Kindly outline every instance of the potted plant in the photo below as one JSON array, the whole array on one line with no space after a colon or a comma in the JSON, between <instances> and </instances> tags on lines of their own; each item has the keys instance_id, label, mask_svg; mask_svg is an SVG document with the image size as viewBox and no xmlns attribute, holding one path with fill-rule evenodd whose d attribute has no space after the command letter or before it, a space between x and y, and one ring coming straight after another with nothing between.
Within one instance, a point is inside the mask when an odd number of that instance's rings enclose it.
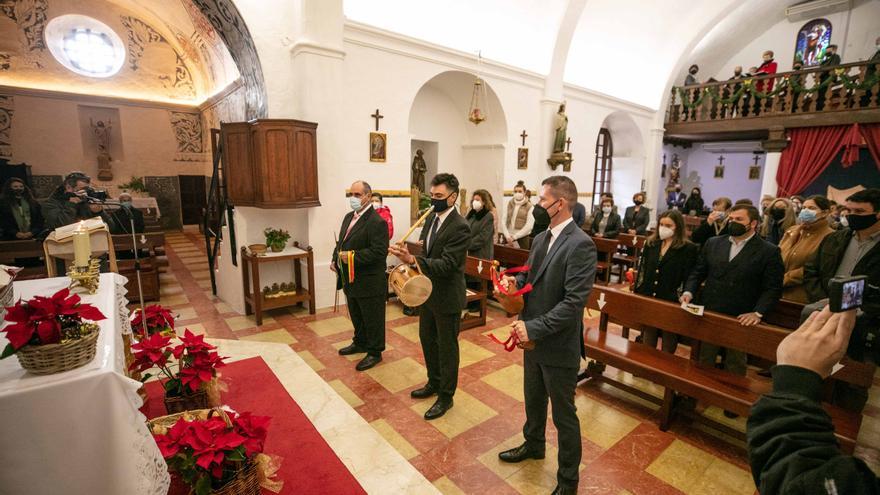
<instances>
[{"instance_id":1,"label":"potted plant","mask_svg":"<svg viewBox=\"0 0 880 495\"><path fill-rule=\"evenodd\" d=\"M209 387L216 386L217 368L224 366L224 358L213 350L217 348L205 342L203 335L195 335L185 328L184 336L177 337L181 343L172 347L172 337L161 333L154 333L131 345L133 360L129 369L140 374L155 367L166 379L163 385L165 406L169 414L189 410L207 408L209 400ZM142 374L141 381L145 381L155 375L150 373Z\"/></svg>"},{"instance_id":2,"label":"potted plant","mask_svg":"<svg viewBox=\"0 0 880 495\"><path fill-rule=\"evenodd\" d=\"M142 177L132 176L129 182L120 184L117 186L125 192L137 193L138 196L145 196L148 191L146 187Z\"/></svg>"},{"instance_id":3,"label":"potted plant","mask_svg":"<svg viewBox=\"0 0 880 495\"><path fill-rule=\"evenodd\" d=\"M11 324L0 330L5 333L9 342L0 356L0 360L14 354L18 357L22 368L35 374L52 374L76 368L90 362L95 356L99 327L93 322L105 319L104 315L96 308L89 304L82 304L79 295L70 295L69 289L65 288L50 297L37 296L25 302L19 300L14 306L6 308L5 320Z\"/></svg>"},{"instance_id":4,"label":"potted plant","mask_svg":"<svg viewBox=\"0 0 880 495\"><path fill-rule=\"evenodd\" d=\"M155 333L161 333L166 336L174 336L175 319L170 310L160 305L147 305L143 311L139 308L135 310L131 323L132 331L138 339L144 338L144 323L146 323L146 334L151 335Z\"/></svg>"},{"instance_id":5,"label":"potted plant","mask_svg":"<svg viewBox=\"0 0 880 495\"><path fill-rule=\"evenodd\" d=\"M269 479L277 469L277 463L263 453L270 417L258 416L245 412L239 414L219 409L193 411L156 418L149 423L152 434L168 466L169 471L189 487L190 493L197 495L261 494L261 479L267 488L278 490L281 482Z\"/></svg>"},{"instance_id":6,"label":"potted plant","mask_svg":"<svg viewBox=\"0 0 880 495\"><path fill-rule=\"evenodd\" d=\"M265 228L264 233L266 240L266 245L274 252L281 252L284 248L291 237L288 231L281 229Z\"/></svg>"}]
</instances>

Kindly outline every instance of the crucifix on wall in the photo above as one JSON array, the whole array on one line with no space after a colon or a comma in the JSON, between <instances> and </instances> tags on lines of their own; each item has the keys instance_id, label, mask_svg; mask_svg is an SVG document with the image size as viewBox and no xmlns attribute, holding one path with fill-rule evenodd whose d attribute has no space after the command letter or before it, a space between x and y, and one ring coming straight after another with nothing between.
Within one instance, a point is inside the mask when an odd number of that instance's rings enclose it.
<instances>
[{"instance_id":1,"label":"crucifix on wall","mask_svg":"<svg viewBox=\"0 0 880 495\"><path fill-rule=\"evenodd\" d=\"M749 180L759 180L761 173L761 169L758 163L760 160L760 153L755 153L753 158L754 164L749 167L749 174L748 176Z\"/></svg>"},{"instance_id":2,"label":"crucifix on wall","mask_svg":"<svg viewBox=\"0 0 880 495\"><path fill-rule=\"evenodd\" d=\"M385 133L378 132L379 128L379 120L384 117L377 108L374 114L369 115L375 120L375 132L370 132L370 141L369 156L371 162L385 162L387 153L387 137Z\"/></svg>"},{"instance_id":3,"label":"crucifix on wall","mask_svg":"<svg viewBox=\"0 0 880 495\"><path fill-rule=\"evenodd\" d=\"M566 152L570 152L570 146L572 142L571 138L569 136L565 142L566 144Z\"/></svg>"},{"instance_id":4,"label":"crucifix on wall","mask_svg":"<svg viewBox=\"0 0 880 495\"><path fill-rule=\"evenodd\" d=\"M719 161L718 165L716 165L714 173L714 178L724 179L724 167L723 163L725 159L722 154L721 156L720 154L718 161Z\"/></svg>"},{"instance_id":5,"label":"crucifix on wall","mask_svg":"<svg viewBox=\"0 0 880 495\"><path fill-rule=\"evenodd\" d=\"M527 169L528 165L528 148L525 147L525 142L527 135L525 128L519 136L522 140L522 147L518 148L517 157L517 165L518 169Z\"/></svg>"}]
</instances>

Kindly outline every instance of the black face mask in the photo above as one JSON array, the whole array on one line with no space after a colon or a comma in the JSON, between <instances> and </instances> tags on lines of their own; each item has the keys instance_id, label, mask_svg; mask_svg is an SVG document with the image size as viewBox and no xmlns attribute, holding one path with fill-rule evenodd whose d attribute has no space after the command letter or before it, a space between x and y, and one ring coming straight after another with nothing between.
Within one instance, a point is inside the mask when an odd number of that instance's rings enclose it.
<instances>
[{"instance_id":1,"label":"black face mask","mask_svg":"<svg viewBox=\"0 0 880 495\"><path fill-rule=\"evenodd\" d=\"M699 198L700 196L700 192L698 191L693 191L691 195L692 197Z\"/></svg>"},{"instance_id":2,"label":"black face mask","mask_svg":"<svg viewBox=\"0 0 880 495\"><path fill-rule=\"evenodd\" d=\"M551 208L556 205L559 201L560 200L557 200L552 203L549 207L544 209L545 213L547 213L547 217L548 221L549 221L559 213L558 209L553 215L549 215L549 208Z\"/></svg>"},{"instance_id":3,"label":"black face mask","mask_svg":"<svg viewBox=\"0 0 880 495\"><path fill-rule=\"evenodd\" d=\"M544 208L539 205L535 205L532 210L532 214L535 220L535 223L540 224L550 224L550 217L548 213Z\"/></svg>"},{"instance_id":4,"label":"black face mask","mask_svg":"<svg viewBox=\"0 0 880 495\"><path fill-rule=\"evenodd\" d=\"M639 199L640 200L634 200L634 204L637 206L643 205L644 201Z\"/></svg>"},{"instance_id":5,"label":"black face mask","mask_svg":"<svg viewBox=\"0 0 880 495\"><path fill-rule=\"evenodd\" d=\"M873 227L878 221L876 212L871 214L859 215L850 214L846 215L849 228L855 231L861 231Z\"/></svg>"},{"instance_id":6,"label":"black face mask","mask_svg":"<svg viewBox=\"0 0 880 495\"><path fill-rule=\"evenodd\" d=\"M770 211L770 215L776 220L781 220L785 217L786 213L786 210L782 208L771 208Z\"/></svg>"},{"instance_id":7,"label":"black face mask","mask_svg":"<svg viewBox=\"0 0 880 495\"><path fill-rule=\"evenodd\" d=\"M439 214L447 210L451 206L448 204L448 200L455 192L444 198L440 199L432 198L431 201L432 207L435 213Z\"/></svg>"},{"instance_id":8,"label":"black face mask","mask_svg":"<svg viewBox=\"0 0 880 495\"><path fill-rule=\"evenodd\" d=\"M23 197L24 193L24 191L18 190L13 190L12 193L16 198L20 198Z\"/></svg>"},{"instance_id":9,"label":"black face mask","mask_svg":"<svg viewBox=\"0 0 880 495\"><path fill-rule=\"evenodd\" d=\"M728 231L731 236L735 237L739 237L745 235L748 231L748 227L742 224L735 222L729 222L728 225Z\"/></svg>"}]
</instances>

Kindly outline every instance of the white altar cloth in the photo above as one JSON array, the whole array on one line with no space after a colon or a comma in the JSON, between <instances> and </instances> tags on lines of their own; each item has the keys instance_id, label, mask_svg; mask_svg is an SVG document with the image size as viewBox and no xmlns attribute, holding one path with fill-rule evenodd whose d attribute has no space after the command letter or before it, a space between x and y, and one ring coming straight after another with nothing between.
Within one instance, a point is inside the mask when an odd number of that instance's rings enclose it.
<instances>
[{"instance_id":1,"label":"white altar cloth","mask_svg":"<svg viewBox=\"0 0 880 495\"><path fill-rule=\"evenodd\" d=\"M124 285L127 279L117 274L101 274L99 290L95 295L82 295L83 301L95 305L108 319L101 321L96 355L92 362L64 373L42 376L30 374L21 368L15 355L0 361L0 485L0 493L13 495L58 494L72 495L121 494L166 495L170 482L165 463L146 426L144 417L137 409L143 404L136 392L140 383L125 376L122 331L129 331ZM55 278L14 282L15 301L39 295L50 296L69 284L67 276ZM6 337L0 334L0 350L7 345Z\"/></svg>"}]
</instances>

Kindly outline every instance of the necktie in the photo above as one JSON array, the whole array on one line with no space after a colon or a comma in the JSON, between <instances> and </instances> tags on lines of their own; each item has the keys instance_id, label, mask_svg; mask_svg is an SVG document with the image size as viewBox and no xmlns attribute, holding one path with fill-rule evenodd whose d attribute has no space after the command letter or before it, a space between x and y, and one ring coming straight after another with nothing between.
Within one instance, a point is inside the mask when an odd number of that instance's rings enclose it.
<instances>
[{"instance_id":1,"label":"necktie","mask_svg":"<svg viewBox=\"0 0 880 495\"><path fill-rule=\"evenodd\" d=\"M431 233L429 241L428 252L433 248L438 230L439 228L440 220L438 216L435 216L431 227Z\"/></svg>"},{"instance_id":2,"label":"necktie","mask_svg":"<svg viewBox=\"0 0 880 495\"><path fill-rule=\"evenodd\" d=\"M552 239L552 232L548 231L547 242L546 247L543 245L536 250L533 264L531 265L529 281L533 281L540 270L543 263L549 251L550 246L550 242Z\"/></svg>"},{"instance_id":3,"label":"necktie","mask_svg":"<svg viewBox=\"0 0 880 495\"><path fill-rule=\"evenodd\" d=\"M343 240L347 239L347 238L354 226L357 219L358 219L359 215L355 214L354 214L351 220L347 229L344 238L343 236Z\"/></svg>"}]
</instances>

